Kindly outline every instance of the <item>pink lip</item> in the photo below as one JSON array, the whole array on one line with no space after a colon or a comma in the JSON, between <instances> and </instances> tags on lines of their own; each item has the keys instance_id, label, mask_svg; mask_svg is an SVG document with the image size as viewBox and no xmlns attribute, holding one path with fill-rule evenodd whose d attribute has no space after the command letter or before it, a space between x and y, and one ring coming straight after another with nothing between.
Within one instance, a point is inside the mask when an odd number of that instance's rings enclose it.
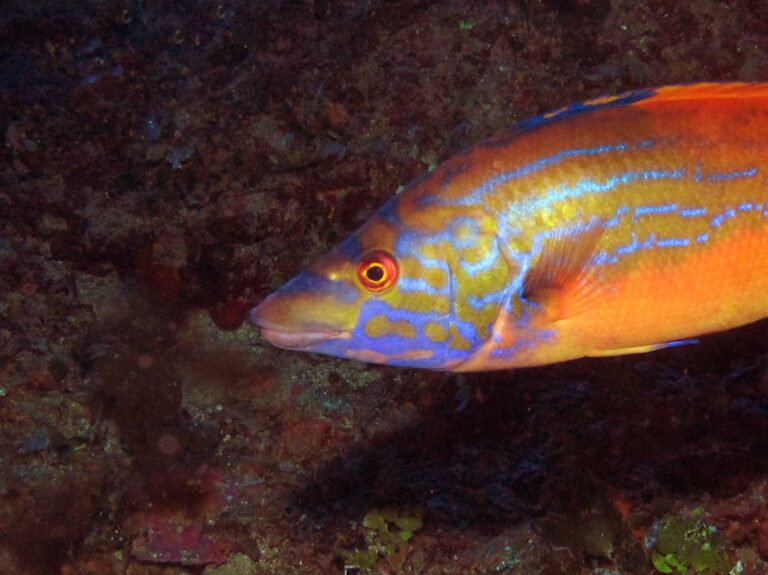
<instances>
[{"instance_id":1,"label":"pink lip","mask_svg":"<svg viewBox=\"0 0 768 575\"><path fill-rule=\"evenodd\" d=\"M293 332L259 326L263 337L271 344L281 348L296 350L308 349L318 344L328 340L338 338L343 336L343 332L333 331L323 331Z\"/></svg>"},{"instance_id":2,"label":"pink lip","mask_svg":"<svg viewBox=\"0 0 768 575\"><path fill-rule=\"evenodd\" d=\"M271 344L281 348L296 350L302 350L309 349L327 340L345 337L345 332L335 330L311 328L298 330L293 330L274 322L264 319L259 312L259 307L252 309L249 315L250 321L260 328L262 336Z\"/></svg>"}]
</instances>

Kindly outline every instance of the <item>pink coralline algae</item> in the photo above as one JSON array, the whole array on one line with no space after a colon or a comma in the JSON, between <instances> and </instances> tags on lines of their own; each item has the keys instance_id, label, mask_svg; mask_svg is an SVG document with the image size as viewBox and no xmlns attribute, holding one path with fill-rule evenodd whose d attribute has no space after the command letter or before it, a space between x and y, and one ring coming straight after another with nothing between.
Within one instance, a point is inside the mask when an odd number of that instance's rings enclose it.
<instances>
[{"instance_id":1,"label":"pink coralline algae","mask_svg":"<svg viewBox=\"0 0 768 575\"><path fill-rule=\"evenodd\" d=\"M144 518L147 526L145 533L132 542L131 554L138 560L156 563L172 563L191 566L196 565L221 564L225 562L231 551L230 545L203 532L203 520L199 518L192 519L178 515L166 514L155 514Z\"/></svg>"}]
</instances>

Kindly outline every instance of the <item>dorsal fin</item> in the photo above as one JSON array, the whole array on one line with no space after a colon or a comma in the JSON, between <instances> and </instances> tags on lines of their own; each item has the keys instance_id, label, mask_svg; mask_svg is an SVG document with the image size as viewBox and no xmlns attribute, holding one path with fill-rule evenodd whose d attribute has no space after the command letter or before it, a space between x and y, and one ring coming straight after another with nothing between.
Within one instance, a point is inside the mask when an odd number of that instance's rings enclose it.
<instances>
[{"instance_id":1,"label":"dorsal fin","mask_svg":"<svg viewBox=\"0 0 768 575\"><path fill-rule=\"evenodd\" d=\"M663 102L714 99L768 98L768 83L730 82L705 82L701 83L664 86L653 89L642 89L598 97L572 104L556 110L526 119L499 133L480 145L487 147L503 146L524 133L565 120L574 118L601 110L624 107L649 107Z\"/></svg>"},{"instance_id":2,"label":"dorsal fin","mask_svg":"<svg viewBox=\"0 0 768 575\"><path fill-rule=\"evenodd\" d=\"M651 96L637 101L630 105L637 107L644 107L663 102L721 99L768 98L768 83L728 82L723 83L710 82L694 84L665 86L655 89Z\"/></svg>"},{"instance_id":3,"label":"dorsal fin","mask_svg":"<svg viewBox=\"0 0 768 575\"><path fill-rule=\"evenodd\" d=\"M508 129L501 132L482 144L486 146L502 145L521 134L540 128L554 124L560 121L581 116L603 109L627 106L654 96L655 90L637 90L611 96L604 96L572 104L565 107L520 121Z\"/></svg>"}]
</instances>

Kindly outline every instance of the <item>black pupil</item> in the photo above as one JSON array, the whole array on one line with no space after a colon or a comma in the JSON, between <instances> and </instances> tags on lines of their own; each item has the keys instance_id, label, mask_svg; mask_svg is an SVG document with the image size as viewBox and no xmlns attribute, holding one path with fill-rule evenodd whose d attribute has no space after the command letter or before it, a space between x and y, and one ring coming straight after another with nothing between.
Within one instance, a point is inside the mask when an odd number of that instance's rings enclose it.
<instances>
[{"instance_id":1,"label":"black pupil","mask_svg":"<svg viewBox=\"0 0 768 575\"><path fill-rule=\"evenodd\" d=\"M366 276L370 281L377 282L381 281L384 277L384 269L379 265L373 265L366 270Z\"/></svg>"}]
</instances>

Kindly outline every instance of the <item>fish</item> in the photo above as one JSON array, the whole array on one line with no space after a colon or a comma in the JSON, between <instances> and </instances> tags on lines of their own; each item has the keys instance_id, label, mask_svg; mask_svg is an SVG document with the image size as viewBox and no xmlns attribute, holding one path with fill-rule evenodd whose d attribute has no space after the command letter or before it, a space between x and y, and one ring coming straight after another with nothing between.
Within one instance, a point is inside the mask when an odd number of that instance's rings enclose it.
<instances>
[{"instance_id":1,"label":"fish","mask_svg":"<svg viewBox=\"0 0 768 575\"><path fill-rule=\"evenodd\" d=\"M251 310L248 317L272 345L380 364L460 372L495 370L544 365L579 358L640 353L697 341L697 337L754 322L768 316L768 83L724 82L666 86L593 99L524 121L451 158L414 181L371 216L361 228Z\"/></svg>"}]
</instances>

